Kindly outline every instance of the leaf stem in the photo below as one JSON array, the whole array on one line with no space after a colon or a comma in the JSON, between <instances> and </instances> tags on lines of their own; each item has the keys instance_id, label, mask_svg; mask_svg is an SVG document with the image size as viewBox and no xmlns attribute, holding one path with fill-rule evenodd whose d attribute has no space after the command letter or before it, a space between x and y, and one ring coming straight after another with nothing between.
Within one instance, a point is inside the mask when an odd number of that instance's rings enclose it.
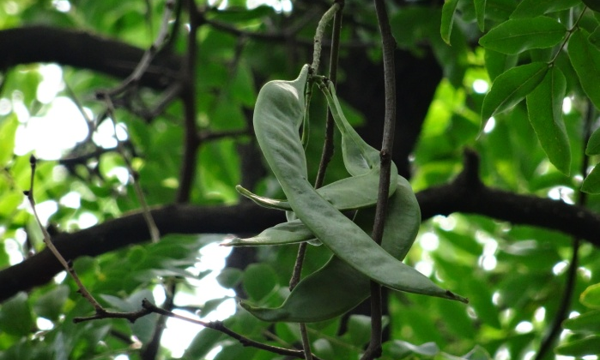
<instances>
[{"instance_id":1,"label":"leaf stem","mask_svg":"<svg viewBox=\"0 0 600 360\"><path fill-rule=\"evenodd\" d=\"M572 34L577 30L579 22L580 22L587 9L586 5L579 16L573 25L567 32L567 34L565 38L561 44L558 50L552 59L548 64L553 65L564 47L567 43Z\"/></svg>"}]
</instances>

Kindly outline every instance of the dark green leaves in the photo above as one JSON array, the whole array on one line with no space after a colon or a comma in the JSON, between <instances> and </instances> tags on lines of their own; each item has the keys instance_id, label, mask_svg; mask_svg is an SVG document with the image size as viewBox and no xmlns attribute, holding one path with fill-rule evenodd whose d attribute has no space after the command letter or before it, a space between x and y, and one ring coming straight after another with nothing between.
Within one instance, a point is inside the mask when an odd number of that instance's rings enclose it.
<instances>
[{"instance_id":1,"label":"dark green leaves","mask_svg":"<svg viewBox=\"0 0 600 360\"><path fill-rule=\"evenodd\" d=\"M596 309L600 309L600 283L597 283L588 287L580 296L580 302L587 307Z\"/></svg>"},{"instance_id":2,"label":"dark green leaves","mask_svg":"<svg viewBox=\"0 0 600 360\"><path fill-rule=\"evenodd\" d=\"M458 0L446 0L443 6L442 11L440 34L442 38L446 43L450 45L450 39L454 22L454 16L458 4Z\"/></svg>"},{"instance_id":3,"label":"dark green leaves","mask_svg":"<svg viewBox=\"0 0 600 360\"><path fill-rule=\"evenodd\" d=\"M34 320L32 314L30 305L28 301L28 296L22 292L2 304L2 312L0 312L0 330L5 333L17 336L25 336L29 334L34 326Z\"/></svg>"},{"instance_id":4,"label":"dark green leaves","mask_svg":"<svg viewBox=\"0 0 600 360\"><path fill-rule=\"evenodd\" d=\"M494 82L490 91L484 99L482 109L482 120L485 121L495 114L511 108L522 100L537 87L544 78L548 70L548 64L541 62L535 62L530 64L515 67L498 76Z\"/></svg>"},{"instance_id":5,"label":"dark green leaves","mask_svg":"<svg viewBox=\"0 0 600 360\"><path fill-rule=\"evenodd\" d=\"M589 311L573 318L568 319L563 322L563 327L572 331L578 335L571 338L565 343L556 348L556 353L562 355L576 356L579 357L589 355L595 355L600 354L600 309L600 284L597 283L589 286L580 296L580 302L587 307L595 310Z\"/></svg>"},{"instance_id":6,"label":"dark green leaves","mask_svg":"<svg viewBox=\"0 0 600 360\"><path fill-rule=\"evenodd\" d=\"M597 85L600 84L600 51L587 40L588 34L585 30L580 29L572 34L568 44L568 51L573 67L575 70L585 93L597 108L600 108L600 87Z\"/></svg>"},{"instance_id":7,"label":"dark green leaves","mask_svg":"<svg viewBox=\"0 0 600 360\"><path fill-rule=\"evenodd\" d=\"M536 133L539 140L550 161L562 172L567 175L570 171L571 157L569 140L567 135L562 117L562 105L566 90L566 81L564 76L560 70L556 67L552 67L546 74L543 80L534 91L529 94L526 99L528 110L529 120Z\"/></svg>"},{"instance_id":8,"label":"dark green leaves","mask_svg":"<svg viewBox=\"0 0 600 360\"><path fill-rule=\"evenodd\" d=\"M529 18L545 14L550 12L567 9L580 4L580 0L521 0L518 5L511 15L511 19L522 18Z\"/></svg>"},{"instance_id":9,"label":"dark green leaves","mask_svg":"<svg viewBox=\"0 0 600 360\"><path fill-rule=\"evenodd\" d=\"M594 335L585 338L569 342L563 345L559 346L555 349L556 354L573 356L580 357L588 355L595 355L600 354L600 336Z\"/></svg>"},{"instance_id":10,"label":"dark green leaves","mask_svg":"<svg viewBox=\"0 0 600 360\"><path fill-rule=\"evenodd\" d=\"M535 49L551 47L560 43L566 34L566 28L555 20L547 17L540 16L540 17L520 19L512 19L505 22L494 28L481 38L479 42L485 48L507 54L516 54L529 49Z\"/></svg>"},{"instance_id":11,"label":"dark green leaves","mask_svg":"<svg viewBox=\"0 0 600 360\"><path fill-rule=\"evenodd\" d=\"M600 310L596 310L585 313L573 318L568 319L563 322L563 327L570 330L574 332L583 333L589 334L600 333Z\"/></svg>"},{"instance_id":12,"label":"dark green leaves","mask_svg":"<svg viewBox=\"0 0 600 360\"><path fill-rule=\"evenodd\" d=\"M597 0L582 0L584 4L594 11L600 12L600 2Z\"/></svg>"},{"instance_id":13,"label":"dark green leaves","mask_svg":"<svg viewBox=\"0 0 600 360\"><path fill-rule=\"evenodd\" d=\"M485 12L486 4L487 0L474 0L474 4L478 26L481 31L484 31L485 27Z\"/></svg>"},{"instance_id":14,"label":"dark green leaves","mask_svg":"<svg viewBox=\"0 0 600 360\"><path fill-rule=\"evenodd\" d=\"M590 137L585 151L586 155L596 155L600 154L600 128L594 131Z\"/></svg>"}]
</instances>

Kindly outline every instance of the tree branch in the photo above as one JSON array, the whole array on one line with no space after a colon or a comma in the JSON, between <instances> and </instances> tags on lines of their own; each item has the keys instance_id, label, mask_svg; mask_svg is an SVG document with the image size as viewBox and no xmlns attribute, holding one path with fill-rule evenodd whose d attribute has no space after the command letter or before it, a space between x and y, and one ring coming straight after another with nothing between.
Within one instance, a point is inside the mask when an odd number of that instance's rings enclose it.
<instances>
[{"instance_id":1,"label":"tree branch","mask_svg":"<svg viewBox=\"0 0 600 360\"><path fill-rule=\"evenodd\" d=\"M11 50L3 52L0 58L0 67L1 71L20 64L43 62L54 62L66 65L92 70L123 79L130 75L144 55L144 50L119 41L106 38L86 32L43 26L31 26L0 31L0 48ZM163 90L176 79L181 60L178 56L164 52L157 54L140 80L141 85Z\"/></svg>"},{"instance_id":2,"label":"tree branch","mask_svg":"<svg viewBox=\"0 0 600 360\"><path fill-rule=\"evenodd\" d=\"M478 156L472 152L466 152L465 170L455 180L448 184L428 189L416 194L422 210L422 219L426 220L436 215L448 215L456 212L482 215L516 224L536 226L579 237L600 248L600 215L585 208L546 198L517 194L502 190L486 187L478 178ZM281 212L261 208L251 202L232 206L203 207L190 205L171 205L153 209L151 213L161 234L235 233L240 234L257 233L286 219ZM130 245L145 242L150 239L147 226L141 213L133 213L74 233L63 233L54 237L54 245L67 260L73 260L81 256L95 256ZM20 263L0 271L0 302L18 293L49 282L62 268L49 250L45 249Z\"/></svg>"}]
</instances>

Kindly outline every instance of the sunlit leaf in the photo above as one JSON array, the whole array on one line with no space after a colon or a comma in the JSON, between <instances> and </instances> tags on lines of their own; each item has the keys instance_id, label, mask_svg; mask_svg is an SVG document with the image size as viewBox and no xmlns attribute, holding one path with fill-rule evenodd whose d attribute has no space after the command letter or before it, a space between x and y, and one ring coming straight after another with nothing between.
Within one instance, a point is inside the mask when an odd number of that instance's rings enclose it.
<instances>
[{"instance_id":1,"label":"sunlit leaf","mask_svg":"<svg viewBox=\"0 0 600 360\"><path fill-rule=\"evenodd\" d=\"M556 67L552 67L546 74L543 81L539 84L537 88L526 97L529 120L536 133L539 140L550 161L562 172L567 176L570 172L571 158L570 145L569 140L562 117L562 106L566 91L566 81L564 76L560 70Z\"/></svg>"},{"instance_id":2,"label":"sunlit leaf","mask_svg":"<svg viewBox=\"0 0 600 360\"><path fill-rule=\"evenodd\" d=\"M5 166L9 160L13 157L13 151L15 143L15 136L16 132L19 122L15 113L12 113L5 118L0 120L0 166Z\"/></svg>"},{"instance_id":3,"label":"sunlit leaf","mask_svg":"<svg viewBox=\"0 0 600 360\"><path fill-rule=\"evenodd\" d=\"M566 36L566 30L563 25L553 19L542 16L524 19L512 19L505 22L492 29L479 40L480 45L488 49L507 54L517 54L530 49L548 48L558 44Z\"/></svg>"},{"instance_id":4,"label":"sunlit leaf","mask_svg":"<svg viewBox=\"0 0 600 360\"><path fill-rule=\"evenodd\" d=\"M568 9L579 4L581 0L523 0L518 3L517 7L511 15L511 19L520 18L529 18L560 10Z\"/></svg>"},{"instance_id":5,"label":"sunlit leaf","mask_svg":"<svg viewBox=\"0 0 600 360\"><path fill-rule=\"evenodd\" d=\"M580 298L580 302L586 306L592 308L596 308L596 309L600 308L600 284L595 284L590 286L581 294Z\"/></svg>"},{"instance_id":6,"label":"sunlit leaf","mask_svg":"<svg viewBox=\"0 0 600 360\"><path fill-rule=\"evenodd\" d=\"M594 194L600 193L600 166L595 166L593 170L588 174L583 183L581 189L584 192Z\"/></svg>"},{"instance_id":7,"label":"sunlit leaf","mask_svg":"<svg viewBox=\"0 0 600 360\"><path fill-rule=\"evenodd\" d=\"M485 122L496 113L499 113L512 107L522 100L539 85L548 70L548 64L541 62L533 63L519 66L511 69L498 76L494 82L491 89L484 99L482 109L482 120Z\"/></svg>"},{"instance_id":8,"label":"sunlit leaf","mask_svg":"<svg viewBox=\"0 0 600 360\"><path fill-rule=\"evenodd\" d=\"M591 334L595 334L600 333L600 309L595 311L591 311L572 318L567 319L563 323L563 328L570 330L577 333Z\"/></svg>"}]
</instances>

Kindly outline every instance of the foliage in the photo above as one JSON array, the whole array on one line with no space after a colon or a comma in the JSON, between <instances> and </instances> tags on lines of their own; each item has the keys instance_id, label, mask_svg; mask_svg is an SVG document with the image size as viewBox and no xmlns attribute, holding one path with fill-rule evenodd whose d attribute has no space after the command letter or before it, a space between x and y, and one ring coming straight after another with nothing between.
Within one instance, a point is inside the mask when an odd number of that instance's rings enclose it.
<instances>
[{"instance_id":1,"label":"foliage","mask_svg":"<svg viewBox=\"0 0 600 360\"><path fill-rule=\"evenodd\" d=\"M215 326L201 330L191 342L175 349L151 346L161 339L163 318L154 313L130 323L124 319L103 319L74 323L73 319L95 314L71 277L55 276L61 269L45 249L42 232L22 192L31 189L30 154L38 156L34 193L36 207L56 244L91 294L108 310L138 311L144 298L168 309L209 315L229 298L200 299L202 279L209 276L197 251L233 235L250 238L229 240L228 245L246 245L248 241L325 243L307 247L300 285L291 293L289 287L297 246L263 246L247 252L237 247L216 279L243 301L223 325L251 341L292 349L304 342L297 323L261 321L256 307L269 311L287 301L302 316L317 314L306 327L313 353L321 359L359 359L370 339L371 319L361 307L341 317L365 296L368 277L394 288L396 270L377 275L366 263L391 264L439 286L470 299L467 305L441 298L391 291L385 293L383 359L481 359L554 358L555 354L578 357L599 354L600 286L597 234L600 186L598 110L600 106L600 15L595 1L470 0L387 2L391 29L397 43L398 128L394 158L399 173L408 177L423 211L423 222L413 248L394 248L384 235L383 250L361 240L371 231L374 214L356 217L362 231L335 209L351 210L375 205L373 185L379 175L378 156L347 124L343 114L366 140L383 122L382 92L369 87L381 73L367 72L381 62L380 35L373 5L351 0L343 4L338 95L315 87L310 107L310 142L301 144L297 137L305 102L293 103L300 111L286 130L289 143L270 133L274 120L252 125L252 112L274 115L282 93L259 96L259 89L270 79L294 79L304 63L310 62L318 19L331 5L321 0L246 7L246 2L138 1L7 1L0 5L0 43L14 46L0 55L0 166L1 293L5 293L0 309L0 359L163 358L202 359L283 359L283 355L244 345ZM413 242L416 213L410 188L400 175L389 189L405 196L404 208L390 199L386 228L401 229L402 244ZM336 117L335 153L325 175L325 186L315 191L311 186L319 168L328 105ZM261 210L236 193L237 189L258 203L297 212L285 219L276 210ZM470 195L489 188L492 203L482 207ZM322 226L348 230L349 236L324 234ZM423 99L412 98L433 81L434 90ZM472 167L462 154L479 154L479 164ZM345 280L355 298L336 292ZM24 42L28 30L47 41ZM344 241L365 247L363 252L344 247ZM389 220L403 211L413 215L396 222ZM150 242L152 229L160 231L160 242ZM429 58L437 60L436 69L423 69ZM270 167L264 166L253 131ZM554 342L545 340L552 332L563 335ZM53 143L53 152L44 152L43 143ZM325 301L335 316L323 315ZM137 65L143 76L132 80ZM320 205L336 212L319 212ZM437 66L444 76L435 79Z\"/></svg>"}]
</instances>

